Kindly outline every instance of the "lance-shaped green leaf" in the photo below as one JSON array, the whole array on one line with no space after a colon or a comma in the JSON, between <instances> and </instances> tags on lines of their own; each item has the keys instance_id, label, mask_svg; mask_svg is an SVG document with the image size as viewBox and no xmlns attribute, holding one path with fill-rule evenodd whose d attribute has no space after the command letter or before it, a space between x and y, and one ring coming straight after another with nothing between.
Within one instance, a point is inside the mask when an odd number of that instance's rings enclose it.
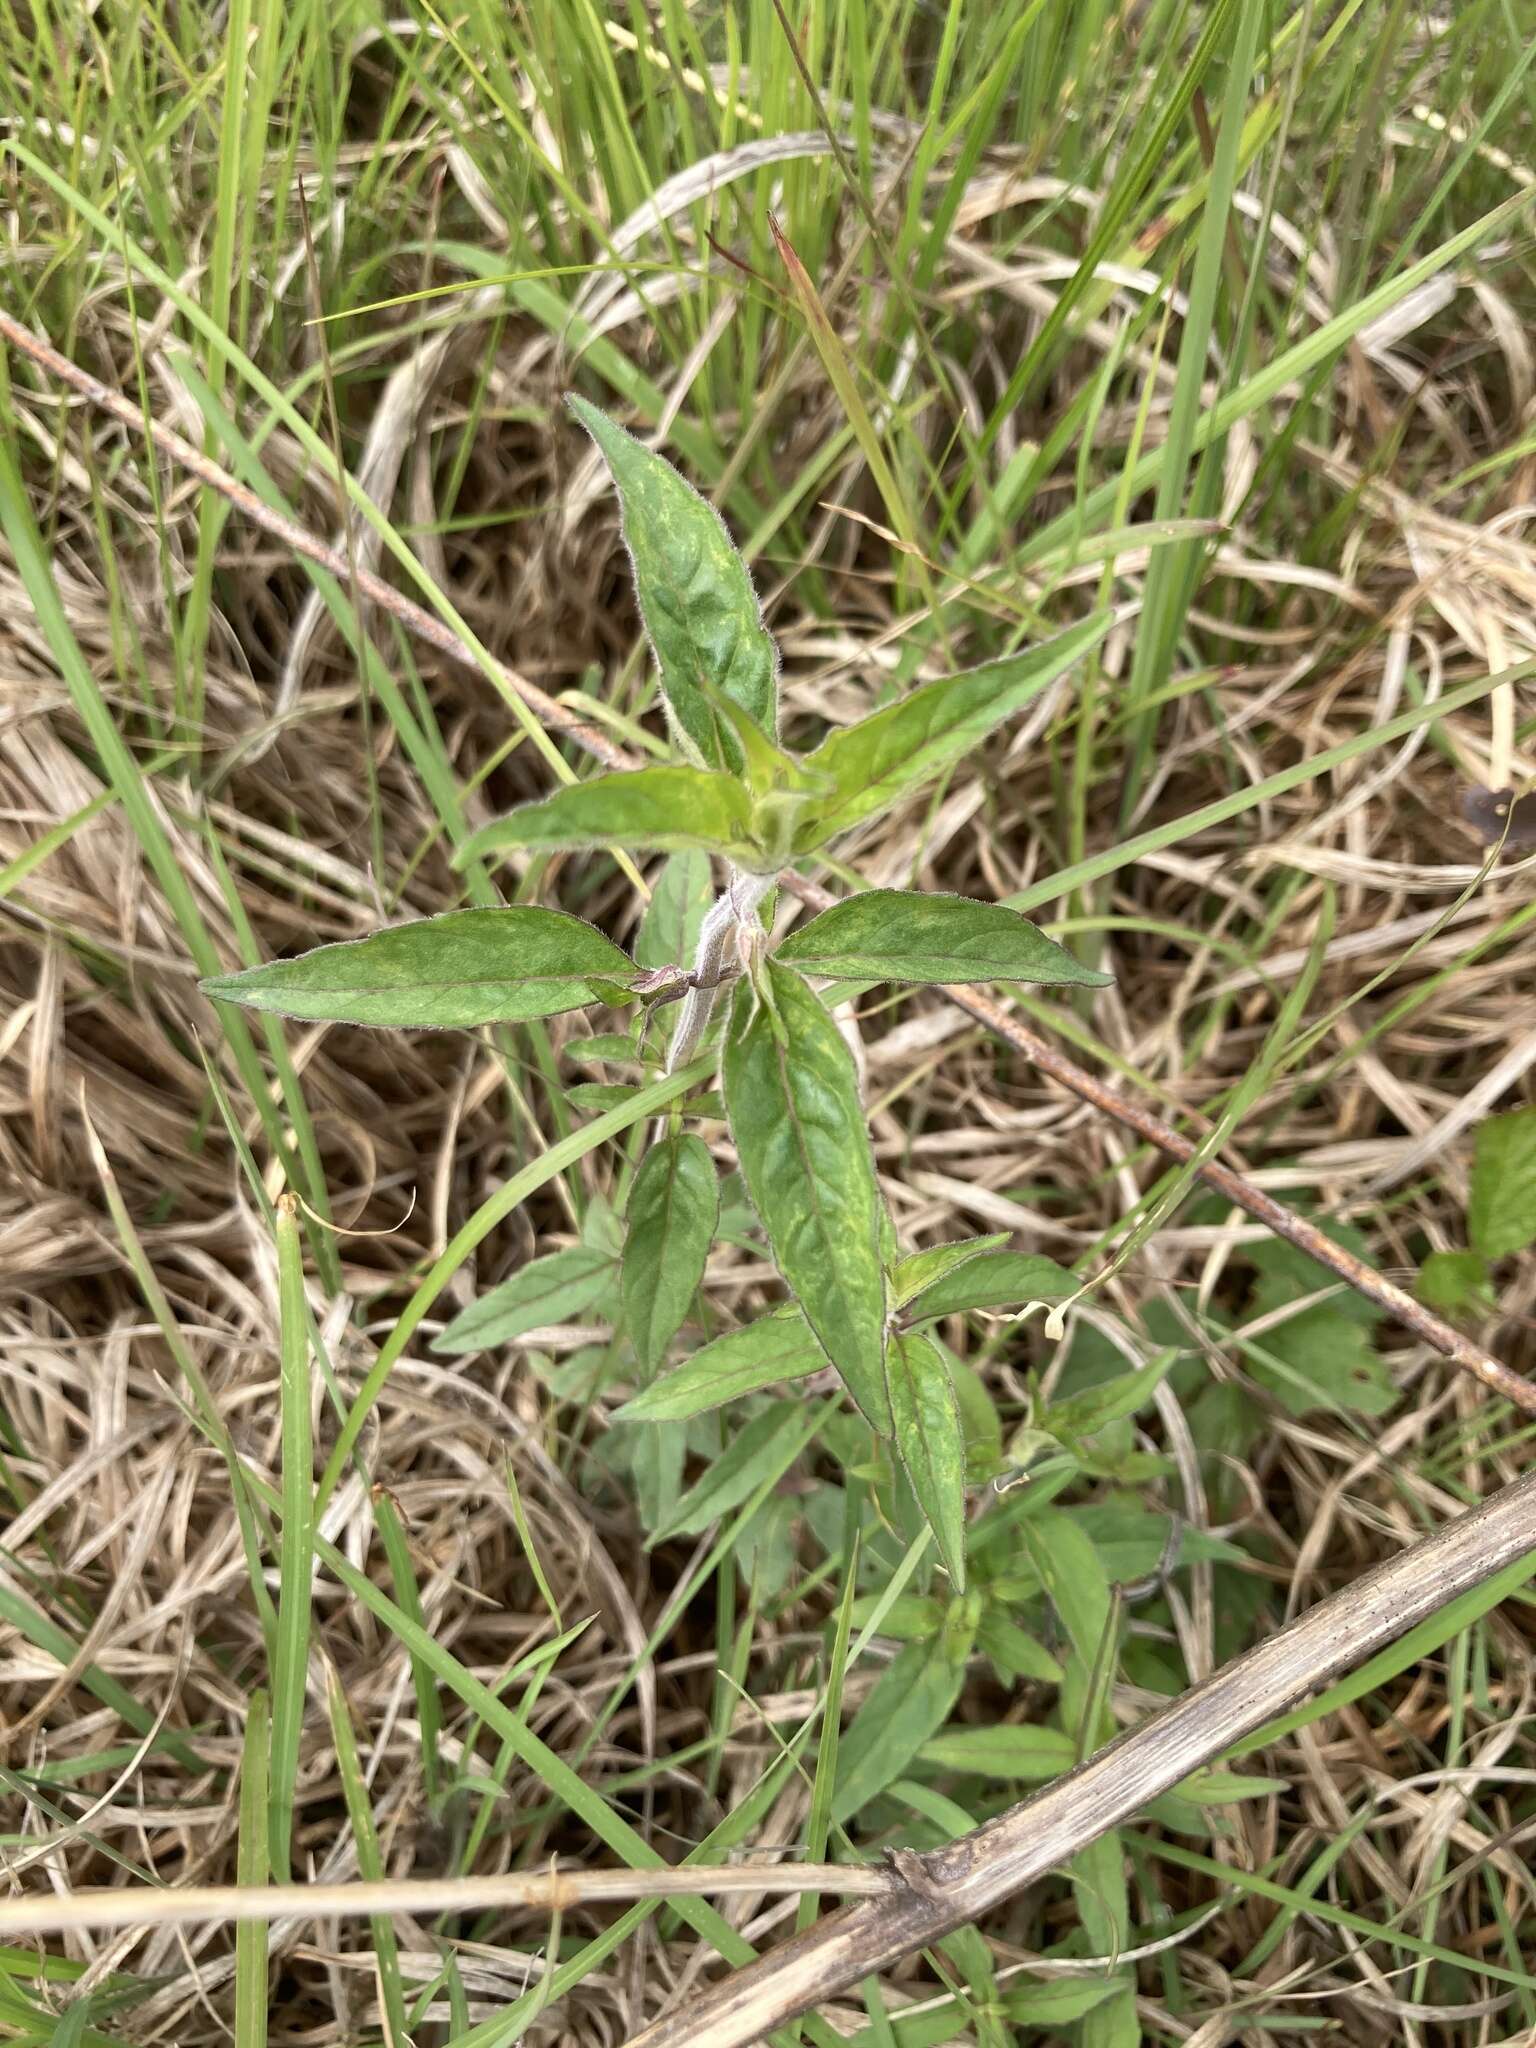
<instances>
[{"instance_id":1,"label":"lance-shaped green leaf","mask_svg":"<svg viewBox=\"0 0 1536 2048\"><path fill-rule=\"evenodd\" d=\"M701 1347L686 1362L654 1383L617 1412L622 1420L684 1420L775 1384L801 1379L826 1369L827 1358L800 1309L789 1304Z\"/></svg>"},{"instance_id":2,"label":"lance-shaped green leaf","mask_svg":"<svg viewBox=\"0 0 1536 2048\"><path fill-rule=\"evenodd\" d=\"M629 1102L640 1089L641 1083L578 1083L565 1088L565 1101L582 1110L603 1112Z\"/></svg>"},{"instance_id":3,"label":"lance-shaped green leaf","mask_svg":"<svg viewBox=\"0 0 1536 2048\"><path fill-rule=\"evenodd\" d=\"M605 1033L567 1042L563 1049L563 1056L570 1062L580 1065L602 1062L606 1063L636 1065L644 1064L644 1055L638 1040L630 1034Z\"/></svg>"},{"instance_id":4,"label":"lance-shaped green leaf","mask_svg":"<svg viewBox=\"0 0 1536 2048\"><path fill-rule=\"evenodd\" d=\"M1113 978L1085 967L1020 914L1001 905L950 895L875 889L837 903L794 932L778 948L777 957L807 974L842 981L952 984L1009 980L1047 984L1106 985Z\"/></svg>"},{"instance_id":5,"label":"lance-shaped green leaf","mask_svg":"<svg viewBox=\"0 0 1536 2048\"><path fill-rule=\"evenodd\" d=\"M511 1342L531 1330L556 1325L592 1306L616 1277L613 1258L602 1248L579 1246L532 1260L465 1309L433 1340L432 1349L442 1353L463 1353Z\"/></svg>"},{"instance_id":6,"label":"lance-shaped green leaf","mask_svg":"<svg viewBox=\"0 0 1536 2048\"><path fill-rule=\"evenodd\" d=\"M1110 1379L1049 1406L1039 1418L1040 1426L1070 1446L1136 1413L1155 1396L1157 1388L1181 1355L1176 1347L1168 1347L1139 1370Z\"/></svg>"},{"instance_id":7,"label":"lance-shaped green leaf","mask_svg":"<svg viewBox=\"0 0 1536 2048\"><path fill-rule=\"evenodd\" d=\"M695 849L718 853L749 868L760 863L760 849L753 835L750 798L735 777L686 766L660 765L599 777L561 789L549 798L524 805L482 828L454 853L456 867L515 848L577 848L606 846L671 852Z\"/></svg>"},{"instance_id":8,"label":"lance-shaped green leaf","mask_svg":"<svg viewBox=\"0 0 1536 2048\"><path fill-rule=\"evenodd\" d=\"M878 1431L889 1432L890 1414L884 1375L885 1283L879 1251L882 1203L852 1055L825 1007L799 976L770 958L762 963L762 995L745 979L734 1000L723 1065L726 1108L747 1189L767 1231L777 1264L858 1406Z\"/></svg>"},{"instance_id":9,"label":"lance-shaped green leaf","mask_svg":"<svg viewBox=\"0 0 1536 2048\"><path fill-rule=\"evenodd\" d=\"M569 405L598 445L619 487L624 537L629 550L642 619L658 665L661 687L672 721L706 766L736 770L743 766L740 739L709 699L709 684L742 709L770 737L777 729L777 651L763 621L751 578L719 515L662 456L647 448L585 400L571 396Z\"/></svg>"},{"instance_id":10,"label":"lance-shaped green leaf","mask_svg":"<svg viewBox=\"0 0 1536 2048\"><path fill-rule=\"evenodd\" d=\"M800 819L814 800L830 792L827 778L808 769L801 760L770 741L748 716L712 687L706 693L719 712L725 730L734 735L741 761L740 773L751 800L752 836L762 851L762 865L767 868L785 865L793 851Z\"/></svg>"},{"instance_id":11,"label":"lance-shaped green leaf","mask_svg":"<svg viewBox=\"0 0 1536 2048\"><path fill-rule=\"evenodd\" d=\"M828 736L806 759L806 768L830 778L831 792L807 806L799 822L795 850L807 852L900 799L963 757L1001 723L1026 706L1106 635L1113 615L1100 612L1040 645L973 670L919 687L902 700Z\"/></svg>"},{"instance_id":12,"label":"lance-shaped green leaf","mask_svg":"<svg viewBox=\"0 0 1536 2048\"><path fill-rule=\"evenodd\" d=\"M953 1313L1017 1307L1032 1301L1054 1302L1068 1299L1079 1286L1073 1275L1046 1256L1007 1251L985 1251L955 1268L919 1292L906 1306L906 1319L915 1322Z\"/></svg>"},{"instance_id":13,"label":"lance-shaped green leaf","mask_svg":"<svg viewBox=\"0 0 1536 2048\"><path fill-rule=\"evenodd\" d=\"M1008 1232L994 1234L946 1243L903 1257L891 1269L892 1306L900 1307L954 1271L984 1253L1007 1245Z\"/></svg>"},{"instance_id":14,"label":"lance-shaped green leaf","mask_svg":"<svg viewBox=\"0 0 1536 2048\"><path fill-rule=\"evenodd\" d=\"M408 1028L466 1027L491 1022L514 1022L556 1014L593 1003L602 984L627 985L637 972L628 956L589 923L566 913L532 905L497 909L467 909L382 930L366 938L323 946L296 958L204 980L200 985L210 997L301 1019Z\"/></svg>"},{"instance_id":15,"label":"lance-shaped green leaf","mask_svg":"<svg viewBox=\"0 0 1536 2048\"><path fill-rule=\"evenodd\" d=\"M1488 1263L1480 1253L1468 1249L1430 1252L1420 1269L1414 1291L1425 1305L1445 1313L1490 1312L1497 1304Z\"/></svg>"},{"instance_id":16,"label":"lance-shaped green leaf","mask_svg":"<svg viewBox=\"0 0 1536 2048\"><path fill-rule=\"evenodd\" d=\"M958 1405L945 1361L935 1345L926 1337L910 1334L892 1339L887 1352L887 1375L895 1444L956 1592L963 1592L965 1583L965 1508L966 1446Z\"/></svg>"},{"instance_id":17,"label":"lance-shaped green leaf","mask_svg":"<svg viewBox=\"0 0 1536 2048\"><path fill-rule=\"evenodd\" d=\"M965 1664L974 1634L974 1622L952 1612L940 1637L906 1646L878 1678L840 1742L832 1810L833 1823L846 1822L898 1779L946 1721L959 1696L965 1676Z\"/></svg>"},{"instance_id":18,"label":"lance-shaped green leaf","mask_svg":"<svg viewBox=\"0 0 1536 2048\"><path fill-rule=\"evenodd\" d=\"M1026 1723L960 1727L935 1736L924 1743L918 1753L918 1762L936 1768L1005 1781L1043 1782L1071 1769L1078 1759L1073 1739L1062 1730Z\"/></svg>"},{"instance_id":19,"label":"lance-shaped green leaf","mask_svg":"<svg viewBox=\"0 0 1536 2048\"><path fill-rule=\"evenodd\" d=\"M622 1264L623 1316L645 1376L653 1375L684 1318L701 1280L719 1216L719 1188L709 1148L694 1134L666 1138L646 1155L636 1176L626 1210L626 1235Z\"/></svg>"},{"instance_id":20,"label":"lance-shaped green leaf","mask_svg":"<svg viewBox=\"0 0 1536 2048\"><path fill-rule=\"evenodd\" d=\"M1062 1981L1008 1989L1000 2004L1003 2016L1018 2026L1044 2030L1062 2039L1060 2030L1075 2021L1094 2016L1113 2001L1127 2003L1124 1984L1112 1979L1082 1982ZM1106 2030L1101 2039L1109 2043L1129 2042L1140 2037L1140 2026L1132 2009L1128 2028L1111 2022L1114 2031ZM1071 2037L1098 2048L1099 2044L1086 2029Z\"/></svg>"},{"instance_id":21,"label":"lance-shaped green leaf","mask_svg":"<svg viewBox=\"0 0 1536 2048\"><path fill-rule=\"evenodd\" d=\"M706 676L701 681L701 691L716 714L729 747L734 749L736 770L754 793L790 786L822 791L827 787L822 779L806 770L800 758L784 750L760 725Z\"/></svg>"},{"instance_id":22,"label":"lance-shaped green leaf","mask_svg":"<svg viewBox=\"0 0 1536 2048\"><path fill-rule=\"evenodd\" d=\"M774 1403L747 1422L727 1448L698 1481L674 1505L652 1535L652 1544L670 1535L695 1533L743 1504L767 1482L770 1487L788 1470L815 1430L818 1407L787 1399Z\"/></svg>"}]
</instances>

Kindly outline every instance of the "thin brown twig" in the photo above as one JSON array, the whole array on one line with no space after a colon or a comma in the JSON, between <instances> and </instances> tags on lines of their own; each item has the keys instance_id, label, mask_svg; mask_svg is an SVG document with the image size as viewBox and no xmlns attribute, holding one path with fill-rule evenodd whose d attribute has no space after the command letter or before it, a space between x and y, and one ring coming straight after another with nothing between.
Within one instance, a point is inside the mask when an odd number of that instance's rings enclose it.
<instances>
[{"instance_id":1,"label":"thin brown twig","mask_svg":"<svg viewBox=\"0 0 1536 2048\"><path fill-rule=\"evenodd\" d=\"M132 402L36 336L11 315L0 308L0 337L99 407L153 443L206 486L218 492L258 526L297 554L329 572L345 588L355 590L458 665L483 673L482 660L464 645L454 629L372 572L352 566L346 554L261 499L164 422L146 416ZM490 656L490 663L501 682L543 720L612 770L626 770L638 765L622 748L509 666Z\"/></svg>"},{"instance_id":2,"label":"thin brown twig","mask_svg":"<svg viewBox=\"0 0 1536 2048\"><path fill-rule=\"evenodd\" d=\"M0 310L0 335L30 359L157 446L283 544L352 587L456 664L479 673L483 659L464 646L452 628L379 577L360 569L354 574L345 556L296 521L274 510L172 429L145 415L125 398ZM1211 1160L1197 1166L1197 1177L1288 1242L1296 1246L1452 1363L1527 1413L1536 1414L1535 1386L1234 1170ZM1197 1152L1197 1144L1081 1067L977 988L951 987L945 993L962 1011L1028 1058L1062 1087L1170 1156L1186 1164ZM628 771L639 765L629 753L512 668L491 658L500 681L551 726L612 771ZM785 888L813 909L824 909L837 899L809 879L788 871L780 878Z\"/></svg>"},{"instance_id":3,"label":"thin brown twig","mask_svg":"<svg viewBox=\"0 0 1536 2048\"><path fill-rule=\"evenodd\" d=\"M943 1848L929 1853L892 1852L900 1890L837 1911L656 2021L630 2040L627 2048L742 2048L829 1998L976 1919L1067 1861L1072 1855L1313 1692L1361 1663L1447 1604L1530 1554L1536 1543L1536 1474L1530 1474L1364 1575L1026 1800Z\"/></svg>"},{"instance_id":4,"label":"thin brown twig","mask_svg":"<svg viewBox=\"0 0 1536 2048\"><path fill-rule=\"evenodd\" d=\"M1507 1366L1327 1236L1318 1226L1283 1205L1237 1172L1215 1161L1204 1161L1196 1170L1198 1178L1279 1236L1313 1258L1443 1356L1528 1413L1536 1413L1536 1384ZM1074 1062L977 988L950 988L945 991L958 1006L1075 1095L1180 1162L1194 1158L1199 1145ZM818 890L828 904L835 899Z\"/></svg>"}]
</instances>

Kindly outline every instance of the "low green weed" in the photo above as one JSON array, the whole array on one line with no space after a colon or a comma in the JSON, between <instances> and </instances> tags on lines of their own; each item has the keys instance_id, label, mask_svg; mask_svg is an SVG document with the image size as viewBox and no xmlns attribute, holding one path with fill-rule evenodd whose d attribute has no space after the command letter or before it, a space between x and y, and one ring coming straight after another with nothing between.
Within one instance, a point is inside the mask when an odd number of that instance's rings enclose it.
<instances>
[{"instance_id":1,"label":"low green weed","mask_svg":"<svg viewBox=\"0 0 1536 2048\"><path fill-rule=\"evenodd\" d=\"M1428 1306L1452 1315L1487 1314L1495 1305L1494 1267L1536 1241L1536 1109L1524 1108L1484 1119L1477 1127L1466 1217L1468 1247L1434 1251L1425 1258L1418 1279L1418 1295Z\"/></svg>"},{"instance_id":2,"label":"low green weed","mask_svg":"<svg viewBox=\"0 0 1536 2048\"><path fill-rule=\"evenodd\" d=\"M584 1049L617 1065L676 1072L710 1046L717 1066L697 1094L674 1103L631 1183L621 1227L594 1211L587 1243L533 1260L457 1316L436 1340L444 1353L481 1351L606 1306L624 1333L636 1395L620 1413L649 1436L642 1503L655 1534L698 1528L747 1500L785 1449L781 1400L753 1413L692 1494L676 1498L691 1422L713 1409L831 1369L868 1433L855 1462L897 1461L958 1596L967 1588L966 1489L988 1430L979 1382L957 1391L957 1367L929 1332L938 1316L1061 1300L1072 1281L1053 1261L1002 1250L996 1237L905 1255L880 1190L853 1054L834 1015L835 1004L873 985L1003 982L1093 986L1107 982L1011 908L957 897L875 888L821 911L774 946L766 920L785 866L824 850L952 767L1098 645L1111 620L1100 611L1043 643L918 688L799 754L779 742L778 657L745 566L718 515L671 466L586 402L571 401L615 475L644 624L656 662L676 759L571 785L495 821L460 850L460 863L527 849L606 848L668 855L634 957L576 915L532 904L458 910L201 984L210 996L291 1017L400 1028L461 1028L525 1022L599 1004L638 1010L637 1023ZM688 1122L724 1113L739 1160L741 1184L792 1299L666 1370L722 1224L722 1196L711 1151ZM574 1105L613 1107L636 1092L636 1083L571 1083ZM724 866L724 888L706 901L710 859ZM655 1019L682 1005L666 1045Z\"/></svg>"}]
</instances>

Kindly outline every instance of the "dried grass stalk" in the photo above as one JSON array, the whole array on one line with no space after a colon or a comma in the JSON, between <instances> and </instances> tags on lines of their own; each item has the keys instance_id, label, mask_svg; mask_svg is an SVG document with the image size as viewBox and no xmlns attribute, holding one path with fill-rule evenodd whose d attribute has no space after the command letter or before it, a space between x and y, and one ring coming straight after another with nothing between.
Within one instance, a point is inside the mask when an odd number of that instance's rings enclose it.
<instances>
[{"instance_id":1,"label":"dried grass stalk","mask_svg":"<svg viewBox=\"0 0 1536 2048\"><path fill-rule=\"evenodd\" d=\"M881 1868L855 1865L745 1864L628 1870L571 1870L396 1881L166 1887L128 1886L0 1900L0 1937L53 1936L77 1929L104 1930L164 1926L370 1916L380 1914L430 1915L513 1908L558 1913L601 1904L628 1904L642 1899L825 1892L881 1897L901 1888L900 1876Z\"/></svg>"},{"instance_id":2,"label":"dried grass stalk","mask_svg":"<svg viewBox=\"0 0 1536 2048\"><path fill-rule=\"evenodd\" d=\"M745 2048L789 2020L977 1918L1031 1884L1275 1717L1536 1548L1536 1474L1531 1474L1371 1571L1102 1749L1084 1764L991 1821L934 1853L896 1851L891 1858L903 1888L881 1898L843 1908L634 2035L627 2048Z\"/></svg>"}]
</instances>

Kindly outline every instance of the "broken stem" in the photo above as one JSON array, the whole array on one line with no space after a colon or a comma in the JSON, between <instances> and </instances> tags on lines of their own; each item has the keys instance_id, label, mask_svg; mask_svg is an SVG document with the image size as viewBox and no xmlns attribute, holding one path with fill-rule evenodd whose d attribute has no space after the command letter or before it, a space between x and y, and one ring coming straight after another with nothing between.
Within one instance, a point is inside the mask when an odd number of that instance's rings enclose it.
<instances>
[{"instance_id":1,"label":"broken stem","mask_svg":"<svg viewBox=\"0 0 1536 2048\"><path fill-rule=\"evenodd\" d=\"M1457 1598L1527 1558L1536 1546L1536 1474L1530 1474L1357 1579L1069 1772L1001 1815L933 1853L896 1852L891 1860L902 1884L887 1895L843 1908L668 2013L632 2039L627 2048L746 2048L786 2022L964 1925L1030 1885L1317 1689L1355 1667Z\"/></svg>"}]
</instances>

